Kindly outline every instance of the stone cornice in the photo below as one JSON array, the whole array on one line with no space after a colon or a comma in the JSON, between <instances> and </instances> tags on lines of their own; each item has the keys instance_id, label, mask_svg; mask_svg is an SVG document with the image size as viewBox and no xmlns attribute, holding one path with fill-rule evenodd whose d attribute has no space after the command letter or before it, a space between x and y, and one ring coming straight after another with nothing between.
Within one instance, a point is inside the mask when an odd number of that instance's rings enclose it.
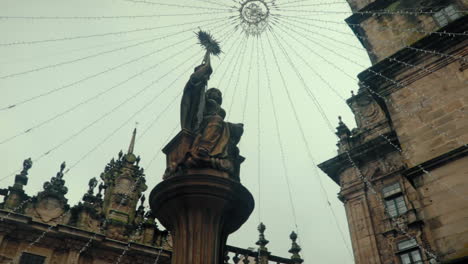
<instances>
[{"instance_id":1,"label":"stone cornice","mask_svg":"<svg viewBox=\"0 0 468 264\"><path fill-rule=\"evenodd\" d=\"M370 161L375 159L379 156L389 153L397 151L387 140L387 139L398 147L399 143L397 137L394 131L382 135L368 141L358 146L354 147L348 151L352 159L358 167L361 163ZM344 170L353 166L348 157L347 153L342 153L333 158L326 161L317 166L324 172L333 180L339 185L340 183L340 175Z\"/></svg>"},{"instance_id":2,"label":"stone cornice","mask_svg":"<svg viewBox=\"0 0 468 264\"><path fill-rule=\"evenodd\" d=\"M377 0L367 5L359 10L353 11L356 12L364 12L378 10L382 10L386 8L398 0ZM372 14L353 13L350 17L346 18L345 20L347 23L356 24L360 23L365 20L372 16Z\"/></svg>"},{"instance_id":3,"label":"stone cornice","mask_svg":"<svg viewBox=\"0 0 468 264\"><path fill-rule=\"evenodd\" d=\"M377 0L367 5L359 10L353 11L357 13L353 13L352 15L345 19L345 22L353 24L358 24L367 19L373 16L373 14L372 13L366 14L358 13L360 12L368 12L384 10L385 9L391 5L398 1L399 0ZM427 7L423 8L421 7L420 11L435 11L439 9L441 8ZM439 0L439 6L444 4L446 5L450 3L450 0Z\"/></svg>"},{"instance_id":4,"label":"stone cornice","mask_svg":"<svg viewBox=\"0 0 468 264\"><path fill-rule=\"evenodd\" d=\"M86 243L90 239L94 239L93 247L114 251L122 251L126 246L128 242L113 240L101 234L94 235L94 233L71 226L58 224L48 231L48 236L58 238L62 240L70 239ZM41 222L33 221L32 218L24 215L12 213L8 217L5 217L10 212L4 210L0 210L0 217L4 217L4 222L7 223L13 224L21 230L33 230L41 233L49 229L50 225ZM131 251L140 254L150 255L152 256L156 254L159 250L154 247L147 245L136 243L131 243ZM162 250L162 254L168 256L172 254L169 250Z\"/></svg>"},{"instance_id":5,"label":"stone cornice","mask_svg":"<svg viewBox=\"0 0 468 264\"><path fill-rule=\"evenodd\" d=\"M431 170L441 166L452 161L459 159L468 155L468 146L465 145L458 148L443 154L411 168L409 168L403 172L403 175L412 181L416 177L424 173L425 170Z\"/></svg>"},{"instance_id":6,"label":"stone cornice","mask_svg":"<svg viewBox=\"0 0 468 264\"><path fill-rule=\"evenodd\" d=\"M442 37L436 34L431 34L414 43L410 48L403 48L394 54L365 70L358 75L359 80L370 87L377 92L383 95L391 93L418 80L447 65L457 61L453 56L458 56L462 57L468 55L468 51L465 44L468 40L468 37L461 35L450 37ZM468 15L465 16L440 29L439 32L463 33L468 31ZM428 52L423 52L417 51L411 48L421 49L438 53L450 54L453 57L442 56ZM426 70L416 68L408 65L419 65ZM428 65L422 65L428 61L433 61ZM393 80L401 84L400 86L389 80ZM375 73L379 73L387 78L382 77ZM409 64L404 65L402 62ZM394 78L398 75L398 79Z\"/></svg>"}]
</instances>

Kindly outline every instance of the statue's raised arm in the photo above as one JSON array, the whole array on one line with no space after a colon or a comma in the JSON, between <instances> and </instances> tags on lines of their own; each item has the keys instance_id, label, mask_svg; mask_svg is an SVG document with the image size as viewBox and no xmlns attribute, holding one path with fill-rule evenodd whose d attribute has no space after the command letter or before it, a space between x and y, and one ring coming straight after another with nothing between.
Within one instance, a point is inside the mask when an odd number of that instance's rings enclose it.
<instances>
[{"instance_id":1,"label":"statue's raised arm","mask_svg":"<svg viewBox=\"0 0 468 264\"><path fill-rule=\"evenodd\" d=\"M209 169L219 176L239 181L239 175L240 165L244 159L239 153L237 145L243 133L243 125L225 122L226 112L222 107L222 92L216 88L206 89L208 82L213 71L211 66L210 55L217 55L221 52L218 43L207 33L201 31L197 34L201 45L206 48L206 53L201 64L195 68L184 88L181 104L181 111L180 115L182 131L166 147L164 151L168 155L166 172L164 178L186 173L186 170Z\"/></svg>"},{"instance_id":2,"label":"statue's raised arm","mask_svg":"<svg viewBox=\"0 0 468 264\"><path fill-rule=\"evenodd\" d=\"M189 131L194 132L198 129L202 120L205 103L205 95L206 87L212 71L209 52L206 52L204 59L201 65L197 66L185 86L181 102L180 114L181 122L181 128Z\"/></svg>"}]
</instances>

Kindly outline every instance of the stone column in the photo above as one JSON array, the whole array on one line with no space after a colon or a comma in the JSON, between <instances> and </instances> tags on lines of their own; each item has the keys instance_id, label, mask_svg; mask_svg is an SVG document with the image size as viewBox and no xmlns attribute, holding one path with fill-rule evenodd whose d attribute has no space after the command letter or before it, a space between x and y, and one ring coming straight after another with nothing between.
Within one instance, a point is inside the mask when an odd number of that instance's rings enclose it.
<instances>
[{"instance_id":1,"label":"stone column","mask_svg":"<svg viewBox=\"0 0 468 264\"><path fill-rule=\"evenodd\" d=\"M150 203L152 211L158 219L171 233L173 237L173 247L172 264L223 264L223 253L228 235L237 230L248 218L254 207L254 200L249 191L238 182L228 178L220 177L219 171L211 169L201 169L199 170L190 170L181 175L168 178L156 186L152 191L150 197Z\"/></svg>"},{"instance_id":2,"label":"stone column","mask_svg":"<svg viewBox=\"0 0 468 264\"><path fill-rule=\"evenodd\" d=\"M67 239L65 242L68 249L68 253L66 257L67 262L65 263L77 264L79 260L80 254L81 249L86 245L86 243L82 241L76 241L71 239Z\"/></svg>"}]
</instances>

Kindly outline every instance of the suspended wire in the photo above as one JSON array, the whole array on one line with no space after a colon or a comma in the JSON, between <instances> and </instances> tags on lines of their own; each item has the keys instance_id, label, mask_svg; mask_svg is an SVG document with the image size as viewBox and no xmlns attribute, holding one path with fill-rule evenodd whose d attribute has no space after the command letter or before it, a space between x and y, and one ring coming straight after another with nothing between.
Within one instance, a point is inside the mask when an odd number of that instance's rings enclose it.
<instances>
[{"instance_id":1,"label":"suspended wire","mask_svg":"<svg viewBox=\"0 0 468 264\"><path fill-rule=\"evenodd\" d=\"M321 36L330 40L336 43L340 43L347 46L355 49L367 51L368 53L375 54L376 56L380 55L371 50L368 50L362 47L357 47L345 42L320 33L294 24L287 20L281 19L281 25L288 24L294 27L302 29L315 35ZM396 48L401 48L415 50L426 53L437 55L442 57L451 58L456 60L460 60L468 62L468 58L465 58L461 56L456 56L438 52L431 50L425 50L403 45L400 42L391 40L380 40L379 43L382 42L397 43L397 45L387 45ZM324 27L320 28L324 29L347 35L354 36L354 35L344 32L339 31ZM367 37L361 36L355 36L361 39L369 40ZM314 25L308 24L314 26Z\"/></svg>"},{"instance_id":2,"label":"suspended wire","mask_svg":"<svg viewBox=\"0 0 468 264\"><path fill-rule=\"evenodd\" d=\"M306 92L321 115L323 119L326 123L330 131L334 134L334 128L322 107L319 101L313 94L297 68L292 62L292 60L287 51L281 44L281 42L278 38L278 35L272 31L272 33L281 49L288 60L289 63L292 67L298 77L301 81L303 87ZM314 160L312 160L314 167L314 171L316 176L319 180L321 188L334 219L336 225L340 233L342 240L345 245L350 256L353 257L352 251L347 242L346 241L344 233L339 224L336 213L332 207L330 202L326 191L321 180L318 172L316 168L316 164ZM329 82L314 69L299 53L286 42L283 38L279 37L285 44L289 46L289 50L292 50L296 55L298 57L305 62L307 66L311 69L313 73L319 77L327 86L328 88L332 90L336 93L335 89L333 89ZM345 101L346 101L343 97L339 97Z\"/></svg>"},{"instance_id":3,"label":"suspended wire","mask_svg":"<svg viewBox=\"0 0 468 264\"><path fill-rule=\"evenodd\" d=\"M229 79L225 89L223 89L225 94L227 94L227 91L230 87L231 80L232 78L232 74L236 67L244 49L242 48L246 45L244 41L246 37L245 34L239 42L238 40L238 45L233 53L229 62L219 80L218 86L221 90L223 88L222 84L225 79ZM231 76L230 74L229 78L225 78L226 74L231 67L232 66ZM236 42L233 42L232 46L230 47L232 48ZM233 65L232 62L234 59L235 59L235 61ZM239 54L239 56L235 55Z\"/></svg>"},{"instance_id":4,"label":"suspended wire","mask_svg":"<svg viewBox=\"0 0 468 264\"><path fill-rule=\"evenodd\" d=\"M282 3L277 4L275 5L279 8L278 9L282 10L282 8L286 8L297 7L301 8L303 7L318 6L322 6L339 5L348 5L348 3L343 1L333 2L327 2L308 4L300 5L296 5L290 6L289 4L295 3L298 2L306 2L303 0L301 1L297 1Z\"/></svg>"},{"instance_id":5,"label":"suspended wire","mask_svg":"<svg viewBox=\"0 0 468 264\"><path fill-rule=\"evenodd\" d=\"M241 41L233 41L231 45L227 50L230 51L236 43L238 43L237 47L234 50L234 52L230 52L230 53L225 56L227 56L231 55L230 58L229 62L226 66L223 73L219 79L218 86L221 90L222 85L221 85L225 78L224 78L228 70L232 64L232 62L234 59L234 58L238 59L238 56L236 56L241 47L243 42ZM228 61L226 59L222 59L220 63L217 67L220 68L224 61ZM235 30L233 34L231 35L235 35L235 33L238 33L237 28L234 28Z\"/></svg>"},{"instance_id":6,"label":"suspended wire","mask_svg":"<svg viewBox=\"0 0 468 264\"><path fill-rule=\"evenodd\" d=\"M193 39L193 36L187 38L159 49L150 52L138 57L117 65L100 72L90 75L78 80L73 82L45 92L31 97L21 101L11 104L11 105L0 108L0 112L2 111L9 110L16 107L21 105L35 100L55 93L62 90L69 88L81 83L97 77L110 72L117 69L128 65L135 62L151 56L161 51L169 48L173 48L175 46ZM227 24L223 24L212 28L212 30L221 27L225 26Z\"/></svg>"},{"instance_id":7,"label":"suspended wire","mask_svg":"<svg viewBox=\"0 0 468 264\"><path fill-rule=\"evenodd\" d=\"M38 56L26 57L20 57L12 59L5 61L1 61L0 63L5 64L17 64L24 61L28 61L38 59L46 58L50 58L53 56L66 54L69 55L72 53L79 52L87 50L90 50L102 47L107 47L125 43L132 42L145 39L151 39L147 36L143 37L135 38L124 40L112 41L106 42L96 45L88 46L80 48L70 49L64 49L58 52L46 53L42 53Z\"/></svg>"},{"instance_id":8,"label":"suspended wire","mask_svg":"<svg viewBox=\"0 0 468 264\"><path fill-rule=\"evenodd\" d=\"M296 54L297 54L297 57L301 59L312 72L315 75L320 78L322 82L329 84L329 82L314 69L308 61L304 57L299 55L297 51L294 49L291 50ZM297 38L290 34L279 26L275 27L277 28L288 35L289 37L293 39L307 49L312 52L317 56L322 57L319 53L316 52L309 46L298 40ZM346 100L332 85L328 85L330 89L335 95L341 99L341 100L346 101ZM332 128L332 131L334 131L334 127L329 122L328 126ZM324 111L322 117L326 117ZM316 98L314 101L319 102Z\"/></svg>"},{"instance_id":9,"label":"suspended wire","mask_svg":"<svg viewBox=\"0 0 468 264\"><path fill-rule=\"evenodd\" d=\"M359 169L351 158L351 157L348 151L346 151L349 160L356 170L357 170L360 177L364 182L365 184L369 186L370 190L374 193L376 193L376 192L373 188L370 182L364 177ZM437 256L419 244L418 243L418 247L432 257L436 259L437 259ZM387 142L393 146L398 150L399 148L383 135L379 135L383 137L387 140ZM407 236L410 238L414 238L404 230L400 230ZM429 175L431 175L428 171L424 170L421 165L422 170ZM383 201L379 200L382 204L383 208L385 208L385 203L384 205ZM400 153L405 157L406 156L400 149ZM392 218L392 222L397 220ZM302 35L296 32L297 34L302 36ZM379 199L381 198L377 196L375 196ZM378 73L376 74L380 75L382 74ZM370 90L372 89L367 88ZM453 192L456 193L458 192Z\"/></svg>"},{"instance_id":10,"label":"suspended wire","mask_svg":"<svg viewBox=\"0 0 468 264\"><path fill-rule=\"evenodd\" d=\"M154 38L140 42L115 49L108 50L96 53L79 58L65 61L36 68L20 72L0 76L0 79L6 79L22 75L40 71L57 67L93 58L103 55L112 53L130 48L136 47L148 43L155 42L155 41L178 35L190 31L195 30L199 28L199 26L193 27L174 33ZM201 26L204 27L222 22L224 21L218 21L205 24Z\"/></svg>"},{"instance_id":11,"label":"suspended wire","mask_svg":"<svg viewBox=\"0 0 468 264\"><path fill-rule=\"evenodd\" d=\"M145 167L147 171L150 167L151 167L153 163L158 157L161 154L162 150L167 142L169 142L174 136L175 138L176 133L178 133L179 124L176 124L173 128L169 134L169 135L163 143L162 147L158 148L156 152L150 160Z\"/></svg>"},{"instance_id":12,"label":"suspended wire","mask_svg":"<svg viewBox=\"0 0 468 264\"><path fill-rule=\"evenodd\" d=\"M153 163L157 158L160 155L162 147L161 147L151 159L147 165L146 164L146 169L149 169ZM156 118L151 122L150 126L148 126L140 137L140 138L144 138L143 137L146 133L162 115L158 114ZM172 131L169 136L164 142L168 142L171 138L175 136L175 132L179 125L177 124L172 130ZM176 80L177 80L183 76L185 76L190 70L191 69L197 65L195 64L194 64L186 70L182 72L182 74L177 77ZM180 92L172 101L170 105L172 105L175 100L180 97ZM232 37L234 34L228 34L228 38L226 40ZM175 82L174 80L169 86L172 86ZM221 65L224 60L221 60L220 66ZM233 33L237 30L235 28ZM232 46L231 44L231 48L234 44L234 42ZM166 109L168 108L167 106Z\"/></svg>"},{"instance_id":13,"label":"suspended wire","mask_svg":"<svg viewBox=\"0 0 468 264\"><path fill-rule=\"evenodd\" d=\"M7 176L0 178L0 182L2 182L4 180L13 176L21 171L21 168L20 170L16 170L8 174ZM218 28L220 26L215 26L217 27L213 27L212 29ZM1 146L1 142L0 144Z\"/></svg>"},{"instance_id":14,"label":"suspended wire","mask_svg":"<svg viewBox=\"0 0 468 264\"><path fill-rule=\"evenodd\" d=\"M246 51L246 49L248 41L248 37L246 37L242 40L244 43L244 45L239 56L240 57L239 59L234 66L230 76L229 79L228 83L226 87L226 95L229 88L237 66L237 62L240 61L240 62L237 73L237 78L235 78L235 83L231 101L229 106L227 115L230 117L234 102L236 97L236 93L240 77L240 75L242 68Z\"/></svg>"},{"instance_id":15,"label":"suspended wire","mask_svg":"<svg viewBox=\"0 0 468 264\"><path fill-rule=\"evenodd\" d=\"M283 85L283 87L286 93L289 104L293 112L294 116L296 122L306 149L307 155L311 162L312 162L314 171L324 196L325 196L330 209L332 211L333 217L337 217L329 201L327 193L322 181L317 170L317 164L311 152L309 144L306 138L304 130L301 123L296 109L289 91L286 87L286 82L284 76L280 70L278 61L274 52L270 39L267 33L267 39L271 48L274 57ZM276 39L278 47L279 47L286 58L289 64L293 69L303 84L306 85L302 77L288 55L284 48L279 41L271 27L270 26L268 33L271 33L274 38ZM339 225L336 219L335 221L345 243L344 235L341 230ZM321 109L320 104L316 105L318 109ZM348 245L344 243L348 250L350 252ZM323 110L319 111L323 113Z\"/></svg>"},{"instance_id":16,"label":"suspended wire","mask_svg":"<svg viewBox=\"0 0 468 264\"><path fill-rule=\"evenodd\" d=\"M229 12L221 12L217 13L209 12L201 12L197 13L189 13L167 14L159 14L137 15L132 15L110 16L0 16L0 20L16 19L35 20L96 20L117 19L127 19L150 18L164 17L181 16L191 16L210 15L214 15L221 14Z\"/></svg>"},{"instance_id":17,"label":"suspended wire","mask_svg":"<svg viewBox=\"0 0 468 264\"><path fill-rule=\"evenodd\" d=\"M209 3L220 6L229 8L233 8L233 7L226 4L219 3L217 0L212 1L208 0L197 0L199 1Z\"/></svg>"},{"instance_id":18,"label":"suspended wire","mask_svg":"<svg viewBox=\"0 0 468 264\"><path fill-rule=\"evenodd\" d=\"M116 130L115 130L109 135L105 139L105 140L100 142L92 151L87 153L84 157L78 161L82 160L98 147L101 145L108 139L124 126L130 121L149 104L146 104L136 112L128 119ZM46 230L37 238L31 243L30 244L28 248L32 247L32 246L38 242L49 232L50 232L54 225L52 225ZM80 254L90 246L92 241L96 238L97 234L98 233L94 233L93 235L84 246L80 250L78 255ZM129 189L134 189L134 188L138 183L142 176L139 176L139 177L132 188ZM69 172L73 167L77 165L76 163L66 171L65 174ZM69 209L65 212L64 212L60 218L63 218L70 209ZM121 201L118 208L120 208L121 207L123 203ZM108 219L106 218L103 224L107 223Z\"/></svg>"},{"instance_id":19,"label":"suspended wire","mask_svg":"<svg viewBox=\"0 0 468 264\"><path fill-rule=\"evenodd\" d=\"M393 11L383 10L361 11L341 11L313 10L281 9L281 11L288 12L310 13L323 14L345 14L372 15L408 15L412 16L423 15L432 15L438 12L433 11L420 11L422 10L416 11ZM468 12L467 10L459 10L454 12L459 13L465 14L464 13Z\"/></svg>"},{"instance_id":20,"label":"suspended wire","mask_svg":"<svg viewBox=\"0 0 468 264\"><path fill-rule=\"evenodd\" d=\"M362 67L366 68L367 67L340 54L329 48L307 37L293 29L286 26L290 31L295 33L311 41L317 45L327 50L344 59ZM405 110L401 109L391 101L385 97L377 93L368 87L367 88L368 91L377 96L386 102L390 103L394 106L397 111L402 111L406 113L408 117L413 118L411 114ZM400 83L383 75L379 72L376 72L369 68L365 71L368 71L374 75L379 76L399 86L404 86ZM462 199L467 200L468 198L454 190L449 186L444 183L442 183L451 191L461 197ZM435 130L439 134L448 137L447 133L442 133L436 128L431 124L427 124L423 123L423 124L428 125ZM434 178L430 172L421 167L422 171L432 178ZM380 136L388 141L384 135L380 133L379 137ZM467 145L457 139L455 139L462 145ZM349 78L357 79L347 74L346 74ZM400 151L403 156L406 157L405 153ZM389 141L389 145L390 144L395 147L393 143ZM406 86L407 87L411 90L411 86ZM394 149L399 150L399 147ZM339 67L334 66L339 69ZM343 70L339 70L343 72Z\"/></svg>"},{"instance_id":21,"label":"suspended wire","mask_svg":"<svg viewBox=\"0 0 468 264\"><path fill-rule=\"evenodd\" d=\"M150 105L154 103L161 95L163 93L168 90L171 86L167 86L167 87L153 97L145 104L140 108L121 124L118 128L108 135L92 149L84 155L65 172L66 173L80 163L101 146L109 139L121 129L128 124L131 120L145 109ZM175 69L186 63L189 60L185 60L180 64L175 67L157 79L151 82L148 87L156 83L163 78L167 76L167 74L171 72ZM158 115L159 117L163 115L170 107L167 107L161 111ZM198 51L197 53L190 57L190 60L194 58L198 55ZM172 105L174 101L173 101L168 105Z\"/></svg>"},{"instance_id":22,"label":"suspended wire","mask_svg":"<svg viewBox=\"0 0 468 264\"><path fill-rule=\"evenodd\" d=\"M301 21L290 19L290 21L286 21L282 20L282 21L300 28L311 31L310 30L296 25L291 22L293 22L326 30L354 37L371 42L376 43L390 43L385 45L385 46L401 48L406 48L406 45L404 45L400 42L388 39L382 40L373 41L367 37L353 34L337 30L332 28L324 27L313 24L308 23ZM357 47L345 42L314 31L312 32L315 34L324 37L331 40L342 44L355 49L364 50L377 56L379 55L372 50L368 50L362 47ZM432 32L433 34L441 36L446 34L452 37L459 36L458 33L444 32ZM449 57L451 55L444 54ZM466 34L464 33L460 33L461 35ZM458 59L463 57L457 57ZM431 33L430 31L426 33Z\"/></svg>"},{"instance_id":23,"label":"suspended wire","mask_svg":"<svg viewBox=\"0 0 468 264\"><path fill-rule=\"evenodd\" d=\"M161 240L161 244L159 249L158 252L157 256L153 264L158 264L160 257L161 254L163 249L163 243ZM167 244L167 238L165 239L166 241Z\"/></svg>"},{"instance_id":24,"label":"suspended wire","mask_svg":"<svg viewBox=\"0 0 468 264\"><path fill-rule=\"evenodd\" d=\"M407 63L396 59L394 58L390 58L387 60L394 62L404 65L406 67L411 67L422 70L423 71L428 73L432 73L442 78L447 78L447 76L442 75L434 71L429 70L424 67ZM308 37L303 37L305 38L319 46L320 46L328 50L338 56L351 62L356 65L360 66L364 68L367 68L367 66L361 64L354 61L349 58L337 53L333 50L329 48L324 46L320 43L311 39ZM335 42L343 44L354 48L359 49L366 50L363 48L357 47L350 45L347 43L332 37L326 37L329 39ZM390 81L393 82L399 86L403 85L400 83L395 82L395 81L384 76L380 77L385 78ZM297 34L301 35L300 34L299 32L293 29L282 24L284 26ZM459 57L463 58L460 56L454 56L445 54L446 56L445 57ZM372 51L367 52L373 54L377 56L379 55ZM372 73L375 75L379 76L382 74L374 72ZM368 69L365 71L372 71L372 69ZM290 23L289 23L285 23L287 24L294 25ZM302 28L305 30L307 29Z\"/></svg>"},{"instance_id":25,"label":"suspended wire","mask_svg":"<svg viewBox=\"0 0 468 264\"><path fill-rule=\"evenodd\" d=\"M262 174L261 165L261 135L262 137L261 130L261 114L260 85L260 62L259 45L260 41L258 36L256 42L256 55L257 77L257 176L258 200L257 205L258 203L258 222L261 224L262 220L261 193L261 172Z\"/></svg>"},{"instance_id":26,"label":"suspended wire","mask_svg":"<svg viewBox=\"0 0 468 264\"><path fill-rule=\"evenodd\" d=\"M296 3L305 2L314 1L316 0L297 0L295 1L291 1L283 3L280 3L279 6L289 5L289 4ZM401 10L418 10L422 11L424 9L412 8L398 8ZM331 2L331 4L344 4L348 5L349 4L343 1L344 2ZM437 6L432 6L431 8L433 9L439 7L443 7L446 5L439 5ZM309 5L299 5L296 7L311 6ZM321 5L321 3L316 3L320 5ZM324 3L322 4L327 4L328 3ZM287 6L289 7L291 6ZM427 9L426 7L425 9Z\"/></svg>"},{"instance_id":27,"label":"suspended wire","mask_svg":"<svg viewBox=\"0 0 468 264\"><path fill-rule=\"evenodd\" d=\"M197 6L176 4L170 3L172 4L166 3L155 2L140 0L122 0L122 1L135 3L139 3L152 5L163 6L168 6L182 8L187 8L200 9L209 10L235 12L233 11L236 11L231 8L221 8L207 7Z\"/></svg>"},{"instance_id":28,"label":"suspended wire","mask_svg":"<svg viewBox=\"0 0 468 264\"><path fill-rule=\"evenodd\" d=\"M249 88L251 87L250 82L251 74L251 70L253 62L254 46L254 38L252 38L252 41L250 54L250 58L248 66L247 73L246 85L245 94L243 102L242 119L241 123L244 123L245 121L245 115L247 107L248 98L249 92Z\"/></svg>"},{"instance_id":29,"label":"suspended wire","mask_svg":"<svg viewBox=\"0 0 468 264\"><path fill-rule=\"evenodd\" d=\"M266 58L264 48L263 41L261 42L262 48L262 52L265 70L266 72L268 91L272 107L274 120L278 142L279 144L281 160L286 183L288 191L288 195L292 212L292 216L297 233L300 233L299 228L297 222L297 218L295 204L293 200L291 187L285 154L284 149L284 145L281 136L278 117L276 110L275 103L273 96L273 92L271 88L271 84L270 75L268 70L268 66L266 62ZM280 76L283 85L286 90L286 83L280 67L275 53L273 47L267 34L266 34L271 53L272 53L276 67Z\"/></svg>"},{"instance_id":30,"label":"suspended wire","mask_svg":"<svg viewBox=\"0 0 468 264\"><path fill-rule=\"evenodd\" d=\"M8 110L27 103L31 102L35 100L55 93L65 89L70 88L84 82L105 74L120 68L149 57L165 49L173 47L177 45L185 42L193 38L193 36L183 40L167 46L164 48L155 50L138 57L119 64L115 66L106 69L106 70L95 73L78 80L56 88L50 90L40 94L33 96L21 101L19 101L8 106L1 108L0 107L0 111Z\"/></svg>"},{"instance_id":31,"label":"suspended wire","mask_svg":"<svg viewBox=\"0 0 468 264\"><path fill-rule=\"evenodd\" d=\"M442 31L431 31L419 30L420 27L408 27L402 28L376 25L372 26L363 26L360 24L340 22L336 21L319 19L313 18L307 18L299 16L276 15L276 17L294 18L298 19L297 22L300 20L312 21L326 23L336 24L344 26L363 28L371 28L379 30L397 31L401 32L405 32L422 33L428 35L437 35L439 36L446 35L450 37L460 36L467 35L467 33L450 32ZM358 35L348 33L340 31L335 31L337 32L355 37ZM328 28L324 28L322 29L335 30ZM317 26L315 24L306 24L310 25ZM304 23L303 21L300 22Z\"/></svg>"},{"instance_id":32,"label":"suspended wire","mask_svg":"<svg viewBox=\"0 0 468 264\"><path fill-rule=\"evenodd\" d=\"M134 74L122 81L86 99L71 107L60 113L33 126L22 132L20 132L1 141L0 140L0 145L4 144L20 136L24 135L45 125L53 121L58 118L63 116L71 112L84 105L97 99L103 95L108 93L116 88L121 86L138 77L154 69L158 66L163 62L167 61L180 54L182 52L177 52L168 57L167 58L148 67L135 74Z\"/></svg>"},{"instance_id":33,"label":"suspended wire","mask_svg":"<svg viewBox=\"0 0 468 264\"><path fill-rule=\"evenodd\" d=\"M81 129L52 148L41 155L33 159L33 162L37 162L55 150L61 147L67 143L81 134L89 128L101 121L105 118L130 101L152 86L156 83L163 78L167 76L168 72L139 90L130 97L125 99L119 104L109 111L102 115L98 118ZM109 139L135 117L139 113L147 107L152 103L157 100L162 93L168 90L167 88L157 94L149 101L150 103L145 104L140 110L136 112L120 126L115 130L111 133L102 141L91 150L87 153L75 163L64 172L67 173L92 153ZM190 58L195 57L196 53L195 55ZM179 65L178 66L182 65L183 63Z\"/></svg>"},{"instance_id":34,"label":"suspended wire","mask_svg":"<svg viewBox=\"0 0 468 264\"><path fill-rule=\"evenodd\" d=\"M389 58L390 61L393 61L403 65L407 67L412 67L423 70L424 71L429 73L433 73L443 78L447 78L447 76L441 76L440 74L422 67L404 62L398 60L393 58ZM352 62L353 63L362 67L367 68L367 67L350 59L349 58L337 53L333 50L328 48L317 42L309 38L305 38L324 48L328 50L336 55L345 59ZM379 76L399 86L405 86L400 83L394 80L382 75L381 73L373 71L372 69L368 69L365 71L369 71L374 75ZM343 42L334 38L329 38L332 40L336 42ZM288 28L292 31L300 35L300 33L290 28ZM457 137L457 141L459 141L459 143L463 145L464 144L460 142ZM387 98L381 97L385 100L389 100ZM446 56L448 57L452 57L454 56L448 55ZM369 53L374 53L371 51L369 51ZM438 130L431 125L430 125L433 128ZM347 43L343 43L343 44L348 45ZM408 88L411 89L411 87Z\"/></svg>"},{"instance_id":35,"label":"suspended wire","mask_svg":"<svg viewBox=\"0 0 468 264\"><path fill-rule=\"evenodd\" d=\"M141 134L140 133L139 140L143 138L146 133L150 130L157 121L159 118L159 114ZM236 30L235 28L225 32L227 33L225 33L220 39L223 42L231 38L234 34L233 34ZM169 87L173 85L180 77L177 77L173 82L168 85ZM190 68L185 71L181 72L184 74L192 68ZM221 65L224 60L221 60L221 62L219 66L221 66ZM196 66L190 66L193 68ZM228 36L227 37L227 38L224 37Z\"/></svg>"},{"instance_id":36,"label":"suspended wire","mask_svg":"<svg viewBox=\"0 0 468 264\"><path fill-rule=\"evenodd\" d=\"M185 60L184 62L178 65L142 89L138 91L131 97L127 98L118 105L111 110L81 129L76 133L69 137L65 140L48 151L47 151L32 161L36 162L44 157L73 139L95 124L97 123L131 100L149 88L160 80L165 77L186 62ZM104 141L89 152L81 159L75 164L68 168L67 172L75 166L90 154L101 145L106 141ZM178 78L173 82L173 83L164 89L154 97L152 99L150 102L154 102L163 92L167 91ZM176 57L184 52L177 52L170 56L166 59L161 62L163 62L169 59ZM122 123L122 126L112 134L108 136L106 140L110 138L114 134L121 128L126 125ZM221 27L219 26L215 26L212 30ZM196 56L198 52L193 55L190 59ZM147 104L142 109L146 108L149 105ZM0 181L6 178L8 178L4 176ZM189 49L184 48L184 51ZM163 112L164 112L168 109L166 108ZM139 113L138 111L134 116ZM171 45L167 47L174 46ZM221 31L225 29L223 28Z\"/></svg>"},{"instance_id":37,"label":"suspended wire","mask_svg":"<svg viewBox=\"0 0 468 264\"><path fill-rule=\"evenodd\" d=\"M46 43L52 42L67 41L81 39L85 39L97 37L113 36L118 35L123 35L129 33L133 33L145 31L152 31L158 29L176 27L187 25L191 25L196 24L200 22L213 21L232 19L224 17L222 18L205 19L203 20L195 21L184 23L169 25L153 27L149 27L130 30L110 32L97 34L86 35L67 37L51 39L40 40L26 41L19 41L7 43L0 43L0 47L10 46L23 45L33 44Z\"/></svg>"},{"instance_id":38,"label":"suspended wire","mask_svg":"<svg viewBox=\"0 0 468 264\"><path fill-rule=\"evenodd\" d=\"M125 105L150 88L159 81L163 78L167 76L167 74L165 74L156 79L151 82L135 93L131 96L125 99L109 111L102 115L98 118L93 121L60 143L43 154L40 158L50 154L53 151L57 149L67 143L81 134L88 129L113 113L120 108ZM167 91L168 87L159 93L154 96L150 101L152 103L156 101L163 92ZM145 105L146 108L149 105ZM190 57L193 58L194 56Z\"/></svg>"}]
</instances>

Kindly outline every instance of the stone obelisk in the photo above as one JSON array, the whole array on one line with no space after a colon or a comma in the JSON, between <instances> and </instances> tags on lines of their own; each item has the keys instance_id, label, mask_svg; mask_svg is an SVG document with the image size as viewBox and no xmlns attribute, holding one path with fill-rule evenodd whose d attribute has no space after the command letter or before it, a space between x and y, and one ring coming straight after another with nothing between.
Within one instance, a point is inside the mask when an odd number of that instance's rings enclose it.
<instances>
[{"instance_id":1,"label":"stone obelisk","mask_svg":"<svg viewBox=\"0 0 468 264\"><path fill-rule=\"evenodd\" d=\"M237 145L243 133L243 125L230 123L223 120L226 114L222 106L222 94L217 88L206 89L209 78L212 72L210 60L210 52L207 52L201 65L195 68L194 72L185 86L181 104L181 131L168 144L163 150L167 157L167 167L162 180L152 191L150 197L151 208L157 218L172 234L173 246L172 264L223 264L224 250L228 235L237 230L247 220L254 208L254 200L249 191L241 185L239 175L240 165L244 159L239 153Z\"/></svg>"}]
</instances>

